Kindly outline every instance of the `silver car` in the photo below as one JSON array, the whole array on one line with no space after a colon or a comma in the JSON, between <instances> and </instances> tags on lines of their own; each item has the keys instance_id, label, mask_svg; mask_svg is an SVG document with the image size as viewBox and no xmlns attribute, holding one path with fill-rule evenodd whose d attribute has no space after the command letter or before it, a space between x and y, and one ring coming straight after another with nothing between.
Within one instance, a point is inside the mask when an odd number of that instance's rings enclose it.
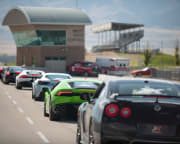
<instances>
[{"instance_id":1,"label":"silver car","mask_svg":"<svg viewBox=\"0 0 180 144\"><path fill-rule=\"evenodd\" d=\"M37 70L26 70L22 71L17 77L16 75L16 88L18 89L22 89L22 87L32 87L32 82L39 78L43 77L42 76L45 72Z\"/></svg>"},{"instance_id":2,"label":"silver car","mask_svg":"<svg viewBox=\"0 0 180 144\"><path fill-rule=\"evenodd\" d=\"M48 88L49 89L51 89L58 83L63 79L68 79L72 78L71 75L63 73L46 73L39 79L35 80L32 84L32 99L37 100L43 100L44 98L44 90Z\"/></svg>"}]
</instances>

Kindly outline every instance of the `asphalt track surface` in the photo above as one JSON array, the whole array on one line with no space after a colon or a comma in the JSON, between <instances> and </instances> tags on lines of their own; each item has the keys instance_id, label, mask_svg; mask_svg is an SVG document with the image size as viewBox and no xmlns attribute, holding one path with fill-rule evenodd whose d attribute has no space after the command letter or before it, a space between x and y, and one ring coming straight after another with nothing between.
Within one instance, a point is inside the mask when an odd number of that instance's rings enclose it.
<instances>
[{"instance_id":1,"label":"asphalt track surface","mask_svg":"<svg viewBox=\"0 0 180 144\"><path fill-rule=\"evenodd\" d=\"M11 84L7 85L3 84L0 80L0 98L1 96L0 105L0 144L44 144L48 143L53 144L74 144L76 135L76 121L74 120L55 121L55 122L50 121L48 117L43 117L43 102L39 102L32 100L32 92L31 88L26 88L22 90L18 90L15 88L15 84Z\"/></svg>"}]
</instances>

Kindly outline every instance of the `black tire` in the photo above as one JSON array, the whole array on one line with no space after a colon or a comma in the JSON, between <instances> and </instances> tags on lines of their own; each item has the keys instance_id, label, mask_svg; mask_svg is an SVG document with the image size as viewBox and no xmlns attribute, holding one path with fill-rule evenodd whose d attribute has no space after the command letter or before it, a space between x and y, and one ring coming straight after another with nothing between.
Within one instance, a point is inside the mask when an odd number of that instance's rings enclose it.
<instances>
[{"instance_id":1,"label":"black tire","mask_svg":"<svg viewBox=\"0 0 180 144\"><path fill-rule=\"evenodd\" d=\"M9 84L9 81L5 78L4 84Z\"/></svg>"},{"instance_id":2,"label":"black tire","mask_svg":"<svg viewBox=\"0 0 180 144\"><path fill-rule=\"evenodd\" d=\"M41 101L44 101L45 97L45 92L46 91L42 90L39 96Z\"/></svg>"},{"instance_id":3,"label":"black tire","mask_svg":"<svg viewBox=\"0 0 180 144\"><path fill-rule=\"evenodd\" d=\"M56 121L57 120L57 116L53 111L51 103L51 101L49 101L49 120L52 121Z\"/></svg>"},{"instance_id":4,"label":"black tire","mask_svg":"<svg viewBox=\"0 0 180 144\"><path fill-rule=\"evenodd\" d=\"M76 144L81 144L81 130L79 122L78 122L77 126L76 139Z\"/></svg>"},{"instance_id":5,"label":"black tire","mask_svg":"<svg viewBox=\"0 0 180 144\"><path fill-rule=\"evenodd\" d=\"M22 89L22 85L17 83L16 85L16 89Z\"/></svg>"},{"instance_id":6,"label":"black tire","mask_svg":"<svg viewBox=\"0 0 180 144\"><path fill-rule=\"evenodd\" d=\"M44 99L44 116L46 117L50 115L46 112L46 101Z\"/></svg>"},{"instance_id":7,"label":"black tire","mask_svg":"<svg viewBox=\"0 0 180 144\"><path fill-rule=\"evenodd\" d=\"M33 88L32 86L32 99L35 99L35 95L33 94L34 92L33 93Z\"/></svg>"},{"instance_id":8,"label":"black tire","mask_svg":"<svg viewBox=\"0 0 180 144\"><path fill-rule=\"evenodd\" d=\"M95 144L93 132L92 122L90 122L89 131L89 144Z\"/></svg>"}]
</instances>

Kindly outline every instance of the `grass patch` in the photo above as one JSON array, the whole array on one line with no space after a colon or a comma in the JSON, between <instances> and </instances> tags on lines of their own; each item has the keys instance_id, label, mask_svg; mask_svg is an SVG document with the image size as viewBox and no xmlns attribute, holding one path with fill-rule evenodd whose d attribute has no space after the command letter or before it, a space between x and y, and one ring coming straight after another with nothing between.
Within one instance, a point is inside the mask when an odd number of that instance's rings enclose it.
<instances>
[{"instance_id":1,"label":"grass patch","mask_svg":"<svg viewBox=\"0 0 180 144\"><path fill-rule=\"evenodd\" d=\"M177 66L175 64L175 57L171 55L159 53L159 54L152 56L149 66L157 67L158 68L173 67ZM142 54L129 54L117 53L118 56L129 59L130 61L130 66L132 67L141 66L145 67L144 62L144 55Z\"/></svg>"},{"instance_id":2,"label":"grass patch","mask_svg":"<svg viewBox=\"0 0 180 144\"><path fill-rule=\"evenodd\" d=\"M16 62L9 62L11 63L3 64L6 66L16 66Z\"/></svg>"},{"instance_id":3,"label":"grass patch","mask_svg":"<svg viewBox=\"0 0 180 144\"><path fill-rule=\"evenodd\" d=\"M175 60L174 56L169 55L165 54L158 54L154 56L152 56L150 64L150 66L151 66L161 67L159 68L164 67L177 66L175 64Z\"/></svg>"}]
</instances>

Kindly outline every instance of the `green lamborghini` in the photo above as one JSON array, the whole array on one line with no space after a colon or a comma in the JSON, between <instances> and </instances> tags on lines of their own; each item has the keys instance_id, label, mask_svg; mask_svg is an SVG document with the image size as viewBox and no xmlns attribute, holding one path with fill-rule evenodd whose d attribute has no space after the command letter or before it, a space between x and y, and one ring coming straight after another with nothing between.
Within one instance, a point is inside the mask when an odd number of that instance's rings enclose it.
<instances>
[{"instance_id":1,"label":"green lamborghini","mask_svg":"<svg viewBox=\"0 0 180 144\"><path fill-rule=\"evenodd\" d=\"M47 89L45 92L44 107L44 116L49 116L49 118L51 121L59 119L66 117L72 117L76 116L77 110L80 104L84 102L86 102L86 100L83 100L81 96L85 94L89 96L92 96L95 92L98 87L101 83L100 81L96 80L90 80L78 79L80 80L74 79L65 79L60 82L50 90Z\"/></svg>"}]
</instances>

